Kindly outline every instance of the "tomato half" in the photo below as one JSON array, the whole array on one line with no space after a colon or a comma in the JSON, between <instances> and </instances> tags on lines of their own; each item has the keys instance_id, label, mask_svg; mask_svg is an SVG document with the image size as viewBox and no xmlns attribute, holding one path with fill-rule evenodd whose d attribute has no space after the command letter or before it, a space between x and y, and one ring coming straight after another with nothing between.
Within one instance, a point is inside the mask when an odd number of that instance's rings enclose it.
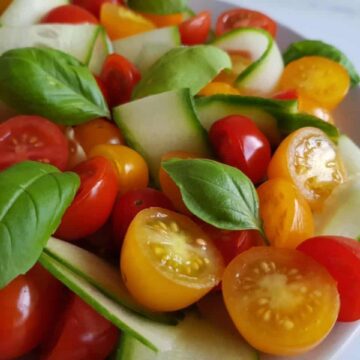
<instances>
[{"instance_id":1,"label":"tomato half","mask_svg":"<svg viewBox=\"0 0 360 360\"><path fill-rule=\"evenodd\" d=\"M89 235L101 228L109 217L118 192L117 177L112 165L106 158L100 157L96 157L80 164L72 170L80 176L81 184L76 196L72 204L66 211L63 217L60 225L56 232L56 236L62 239L69 240L76 240Z\"/></svg>"},{"instance_id":2,"label":"tomato half","mask_svg":"<svg viewBox=\"0 0 360 360\"><path fill-rule=\"evenodd\" d=\"M124 4L122 0L73 0L72 3L81 7L87 10L92 13L92 14L98 18L100 17L100 11L103 4L108 3L118 5Z\"/></svg>"},{"instance_id":3,"label":"tomato half","mask_svg":"<svg viewBox=\"0 0 360 360\"><path fill-rule=\"evenodd\" d=\"M187 217L168 210L157 208L150 208L142 211L136 216L130 225L125 238L121 254L121 270L126 286L137 301L146 307L156 311L172 311L184 308L197 301L219 283L223 270L223 263L220 253L200 227Z\"/></svg>"},{"instance_id":4,"label":"tomato half","mask_svg":"<svg viewBox=\"0 0 360 360\"><path fill-rule=\"evenodd\" d=\"M239 331L248 342L257 349L267 353L278 355L291 355L307 351L314 347L325 338L335 324L339 310L339 296L334 279L330 275L322 266L309 257L296 250L284 249L278 249L270 247L255 247L241 254L232 261L225 271L223 278L223 294L226 306L233 321Z\"/></svg>"},{"instance_id":5,"label":"tomato half","mask_svg":"<svg viewBox=\"0 0 360 360\"><path fill-rule=\"evenodd\" d=\"M322 236L309 239L299 246L298 250L308 255L325 267L336 281L340 295L341 305L338 320L347 322L360 320L360 243L353 239L334 236Z\"/></svg>"},{"instance_id":6,"label":"tomato half","mask_svg":"<svg viewBox=\"0 0 360 360\"><path fill-rule=\"evenodd\" d=\"M258 28L268 31L275 38L277 31L277 25L275 21L266 15L260 12L247 9L234 8L236 9L229 10L225 12L220 15L217 21L216 28L216 35L220 36L225 33L238 28L245 28L249 27Z\"/></svg>"},{"instance_id":7,"label":"tomato half","mask_svg":"<svg viewBox=\"0 0 360 360\"><path fill-rule=\"evenodd\" d=\"M51 164L57 167L61 170L65 170L69 156L67 139L58 127L58 126L44 118L37 116L17 116L0 124L0 171L16 163L28 160L38 161Z\"/></svg>"},{"instance_id":8,"label":"tomato half","mask_svg":"<svg viewBox=\"0 0 360 360\"><path fill-rule=\"evenodd\" d=\"M64 5L53 9L46 15L44 17L41 21L41 23L47 23L80 24L87 23L98 24L98 20L94 15L83 8L75 5Z\"/></svg>"},{"instance_id":9,"label":"tomato half","mask_svg":"<svg viewBox=\"0 0 360 360\"><path fill-rule=\"evenodd\" d=\"M193 45L202 44L206 42L208 38L211 27L211 13L208 11L204 11L180 24L179 27L181 39L183 45Z\"/></svg>"}]
</instances>

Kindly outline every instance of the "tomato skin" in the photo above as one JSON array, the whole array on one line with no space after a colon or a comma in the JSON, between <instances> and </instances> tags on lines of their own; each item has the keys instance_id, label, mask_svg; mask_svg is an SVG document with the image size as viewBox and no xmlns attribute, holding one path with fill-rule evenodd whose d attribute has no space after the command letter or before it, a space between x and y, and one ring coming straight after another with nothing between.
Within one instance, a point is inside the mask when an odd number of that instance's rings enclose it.
<instances>
[{"instance_id":1,"label":"tomato skin","mask_svg":"<svg viewBox=\"0 0 360 360\"><path fill-rule=\"evenodd\" d=\"M75 295L72 295L66 309L61 318L57 328L52 333L45 343L41 357L42 360L89 360L103 360L111 353L117 342L119 335L119 331L109 322L100 315L88 305Z\"/></svg>"},{"instance_id":2,"label":"tomato skin","mask_svg":"<svg viewBox=\"0 0 360 360\"><path fill-rule=\"evenodd\" d=\"M16 116L0 124L0 171L19 162L30 160L43 162L52 164L61 170L65 170L68 160L69 155L67 139L58 127L58 126L46 119L38 116Z\"/></svg>"},{"instance_id":3,"label":"tomato skin","mask_svg":"<svg viewBox=\"0 0 360 360\"><path fill-rule=\"evenodd\" d=\"M308 255L325 267L336 281L340 297L341 306L338 321L348 322L352 321L356 321L360 319L360 243L353 239L335 236L319 236L307 240L298 246L298 250Z\"/></svg>"},{"instance_id":4,"label":"tomato skin","mask_svg":"<svg viewBox=\"0 0 360 360\"><path fill-rule=\"evenodd\" d=\"M282 100L298 100L298 91L294 89L292 89L288 90L282 91L278 93L273 96L273 99Z\"/></svg>"},{"instance_id":5,"label":"tomato skin","mask_svg":"<svg viewBox=\"0 0 360 360\"><path fill-rule=\"evenodd\" d=\"M150 188L143 188L145 189L132 190L119 197L118 198L115 204L112 215L113 233L119 248L120 248L124 237L131 222L138 213L144 209L152 207L160 207L166 209L173 210L173 206L171 202L164 193Z\"/></svg>"},{"instance_id":6,"label":"tomato skin","mask_svg":"<svg viewBox=\"0 0 360 360\"><path fill-rule=\"evenodd\" d=\"M256 126L253 121L245 117L237 115L233 115L224 118L213 124L210 130L209 135L210 140L217 154L222 162L235 167L239 169L243 172L255 183L257 183L264 179L271 159L271 148L269 142L265 136Z\"/></svg>"},{"instance_id":7,"label":"tomato skin","mask_svg":"<svg viewBox=\"0 0 360 360\"><path fill-rule=\"evenodd\" d=\"M116 54L112 54L107 57L101 73L100 78L106 88L109 95L109 103L110 107L114 107L130 101L132 94L134 88L141 78L141 74L137 68L123 56Z\"/></svg>"},{"instance_id":8,"label":"tomato skin","mask_svg":"<svg viewBox=\"0 0 360 360\"><path fill-rule=\"evenodd\" d=\"M110 96L108 91L104 83L100 78L99 76L94 76L97 83L100 89L107 104L110 106Z\"/></svg>"},{"instance_id":9,"label":"tomato skin","mask_svg":"<svg viewBox=\"0 0 360 360\"><path fill-rule=\"evenodd\" d=\"M141 15L152 23L157 27L160 28L172 26L176 26L180 25L183 21L183 14L181 13L170 14L166 15L162 15L146 13L141 13Z\"/></svg>"},{"instance_id":10,"label":"tomato skin","mask_svg":"<svg viewBox=\"0 0 360 360\"><path fill-rule=\"evenodd\" d=\"M273 38L275 37L277 32L277 24L271 18L264 14L260 12L247 9L234 8L236 9L229 10L225 12L220 15L217 21L216 28L216 35L220 36L225 33L238 28L244 28L249 27L260 28L269 32Z\"/></svg>"},{"instance_id":11,"label":"tomato skin","mask_svg":"<svg viewBox=\"0 0 360 360\"><path fill-rule=\"evenodd\" d=\"M183 45L194 45L201 44L205 43L208 38L211 27L211 13L208 11L204 11L180 24L179 27L181 39Z\"/></svg>"},{"instance_id":12,"label":"tomato skin","mask_svg":"<svg viewBox=\"0 0 360 360\"><path fill-rule=\"evenodd\" d=\"M97 18L92 14L83 8L75 5L64 5L56 8L52 10L46 15L44 17L41 21L41 23L46 24L46 23L79 24L89 23L94 24L98 24Z\"/></svg>"},{"instance_id":13,"label":"tomato skin","mask_svg":"<svg viewBox=\"0 0 360 360\"><path fill-rule=\"evenodd\" d=\"M56 232L56 236L65 240L76 240L89 235L101 228L109 217L111 213L113 205L115 201L118 189L116 174L111 164L106 158L100 157L96 157L80 164L72 170L80 176L81 184L76 196L71 206L67 209L60 225Z\"/></svg>"},{"instance_id":14,"label":"tomato skin","mask_svg":"<svg viewBox=\"0 0 360 360\"><path fill-rule=\"evenodd\" d=\"M99 18L100 14L100 11L103 4L108 3L119 5L123 4L123 0L73 0L72 3L81 7L92 13L92 14L98 18Z\"/></svg>"},{"instance_id":15,"label":"tomato skin","mask_svg":"<svg viewBox=\"0 0 360 360\"><path fill-rule=\"evenodd\" d=\"M210 96L219 94L240 95L240 91L229 84L225 82L215 81L206 85L198 94L200 96Z\"/></svg>"}]
</instances>

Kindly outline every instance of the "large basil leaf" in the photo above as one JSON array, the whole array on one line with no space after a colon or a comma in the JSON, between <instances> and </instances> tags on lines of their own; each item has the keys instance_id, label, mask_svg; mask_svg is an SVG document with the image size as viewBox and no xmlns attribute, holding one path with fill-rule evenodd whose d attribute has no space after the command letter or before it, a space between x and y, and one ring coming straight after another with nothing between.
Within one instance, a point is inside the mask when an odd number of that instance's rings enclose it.
<instances>
[{"instance_id":1,"label":"large basil leaf","mask_svg":"<svg viewBox=\"0 0 360 360\"><path fill-rule=\"evenodd\" d=\"M187 10L187 6L188 0L128 0L127 3L130 8L140 12L147 13L158 14L162 15L180 13Z\"/></svg>"},{"instance_id":2,"label":"large basil leaf","mask_svg":"<svg viewBox=\"0 0 360 360\"><path fill-rule=\"evenodd\" d=\"M71 56L53 49L33 48L23 48L9 51L0 56L0 99L16 110L22 113L40 115L60 124L69 125L76 125L98 117L109 117L109 111L103 96L93 76L87 67Z\"/></svg>"},{"instance_id":3,"label":"large basil leaf","mask_svg":"<svg viewBox=\"0 0 360 360\"><path fill-rule=\"evenodd\" d=\"M259 206L258 197L254 186L250 180L239 170L235 168L215 161L202 159L184 160L173 159L163 162L162 166L179 187L184 201L188 209L195 215L204 221L220 229L235 230L256 229L262 232L261 222L259 214Z\"/></svg>"},{"instance_id":4,"label":"large basil leaf","mask_svg":"<svg viewBox=\"0 0 360 360\"><path fill-rule=\"evenodd\" d=\"M27 272L37 261L47 241L58 226L65 211L75 196L79 183L79 177L73 173L62 173L53 166L35 162L22 162L0 173L0 289L5 286L18 275Z\"/></svg>"}]
</instances>

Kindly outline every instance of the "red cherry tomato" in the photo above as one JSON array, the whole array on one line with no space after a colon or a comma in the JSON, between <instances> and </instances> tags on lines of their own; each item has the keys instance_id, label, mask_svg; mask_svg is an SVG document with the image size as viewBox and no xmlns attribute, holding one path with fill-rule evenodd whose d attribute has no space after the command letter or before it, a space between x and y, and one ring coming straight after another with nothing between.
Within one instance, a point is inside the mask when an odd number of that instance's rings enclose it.
<instances>
[{"instance_id":1,"label":"red cherry tomato","mask_svg":"<svg viewBox=\"0 0 360 360\"><path fill-rule=\"evenodd\" d=\"M91 13L83 8L79 6L73 5L64 5L53 9L41 20L41 23L53 23L74 24L91 23L95 24L99 23L96 17Z\"/></svg>"},{"instance_id":2,"label":"red cherry tomato","mask_svg":"<svg viewBox=\"0 0 360 360\"><path fill-rule=\"evenodd\" d=\"M117 199L113 211L112 218L114 238L119 246L121 245L124 237L129 226L133 219L141 210L152 207L158 207L173 210L173 206L171 202L164 193L150 188L129 191Z\"/></svg>"},{"instance_id":3,"label":"red cherry tomato","mask_svg":"<svg viewBox=\"0 0 360 360\"><path fill-rule=\"evenodd\" d=\"M104 83L100 78L101 77L95 76L95 80L96 80L99 87L108 105L110 105L110 96L108 91Z\"/></svg>"},{"instance_id":4,"label":"red cherry tomato","mask_svg":"<svg viewBox=\"0 0 360 360\"><path fill-rule=\"evenodd\" d=\"M298 100L298 94L297 90L293 89L289 89L291 90L286 90L278 93L273 96L273 99L282 100Z\"/></svg>"},{"instance_id":5,"label":"red cherry tomato","mask_svg":"<svg viewBox=\"0 0 360 360\"><path fill-rule=\"evenodd\" d=\"M347 238L335 236L322 236L309 239L302 243L297 249L310 256L324 266L336 281L340 297L340 301L341 305L338 320L346 322L360 320L360 243L355 240Z\"/></svg>"},{"instance_id":6,"label":"red cherry tomato","mask_svg":"<svg viewBox=\"0 0 360 360\"><path fill-rule=\"evenodd\" d=\"M216 35L219 36L225 33L238 28L244 28L248 27L259 28L263 29L267 31L274 37L276 36L277 28L277 24L271 18L264 14L260 12L247 9L236 8L225 12L220 15L217 21L216 28Z\"/></svg>"},{"instance_id":7,"label":"red cherry tomato","mask_svg":"<svg viewBox=\"0 0 360 360\"><path fill-rule=\"evenodd\" d=\"M44 346L41 359L46 360L104 360L112 351L117 341L119 334L118 330L114 326L95 311L78 297L73 295L56 328L47 340Z\"/></svg>"},{"instance_id":8,"label":"red cherry tomato","mask_svg":"<svg viewBox=\"0 0 360 360\"><path fill-rule=\"evenodd\" d=\"M263 133L258 129L253 121L243 116L233 115L220 120L213 124L210 130L209 135L210 140L217 154L222 162L235 167L244 172L254 183L258 183L265 178L268 165L271 158L271 148L269 142Z\"/></svg>"},{"instance_id":9,"label":"red cherry tomato","mask_svg":"<svg viewBox=\"0 0 360 360\"><path fill-rule=\"evenodd\" d=\"M97 17L99 19L101 6L105 3L109 3L122 5L124 2L121 0L73 0L72 3L81 7L87 10Z\"/></svg>"},{"instance_id":10,"label":"red cherry tomato","mask_svg":"<svg viewBox=\"0 0 360 360\"><path fill-rule=\"evenodd\" d=\"M111 108L130 101L133 90L135 86L141 79L141 75L137 68L125 58L123 56L116 54L110 54L107 58L104 64L100 78L105 86L109 95L109 104Z\"/></svg>"},{"instance_id":11,"label":"red cherry tomato","mask_svg":"<svg viewBox=\"0 0 360 360\"><path fill-rule=\"evenodd\" d=\"M16 116L0 124L0 171L16 163L28 160L38 161L51 164L57 167L61 170L65 170L68 160L69 153L67 139L58 126L44 118L37 116Z\"/></svg>"},{"instance_id":12,"label":"red cherry tomato","mask_svg":"<svg viewBox=\"0 0 360 360\"><path fill-rule=\"evenodd\" d=\"M100 157L96 157L79 164L72 170L80 176L81 184L77 194L72 204L66 211L59 228L56 233L59 238L67 240L76 240L89 235L95 232L101 228L109 217L117 195L118 187L117 176L112 165L106 158Z\"/></svg>"},{"instance_id":13,"label":"red cherry tomato","mask_svg":"<svg viewBox=\"0 0 360 360\"><path fill-rule=\"evenodd\" d=\"M40 344L47 332L53 327L54 323L57 319L57 314L61 308L64 292L63 286L38 264L25 275L19 276L4 288L0 290L0 360L7 360L14 359L27 353Z\"/></svg>"},{"instance_id":14,"label":"red cherry tomato","mask_svg":"<svg viewBox=\"0 0 360 360\"><path fill-rule=\"evenodd\" d=\"M211 13L208 11L204 11L180 24L179 27L181 39L183 45L195 45L205 43L209 35L211 27Z\"/></svg>"}]
</instances>

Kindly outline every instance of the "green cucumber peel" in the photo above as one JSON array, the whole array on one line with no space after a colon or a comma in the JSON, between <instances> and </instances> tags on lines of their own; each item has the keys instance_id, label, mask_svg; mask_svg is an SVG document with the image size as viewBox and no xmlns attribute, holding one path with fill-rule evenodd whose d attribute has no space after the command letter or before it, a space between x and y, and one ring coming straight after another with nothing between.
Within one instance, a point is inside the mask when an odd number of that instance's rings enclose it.
<instances>
[{"instance_id":1,"label":"green cucumber peel","mask_svg":"<svg viewBox=\"0 0 360 360\"><path fill-rule=\"evenodd\" d=\"M187 6L188 0L127 0L128 7L136 11L140 12L153 14L164 15L179 13L183 12L187 10Z\"/></svg>"}]
</instances>

